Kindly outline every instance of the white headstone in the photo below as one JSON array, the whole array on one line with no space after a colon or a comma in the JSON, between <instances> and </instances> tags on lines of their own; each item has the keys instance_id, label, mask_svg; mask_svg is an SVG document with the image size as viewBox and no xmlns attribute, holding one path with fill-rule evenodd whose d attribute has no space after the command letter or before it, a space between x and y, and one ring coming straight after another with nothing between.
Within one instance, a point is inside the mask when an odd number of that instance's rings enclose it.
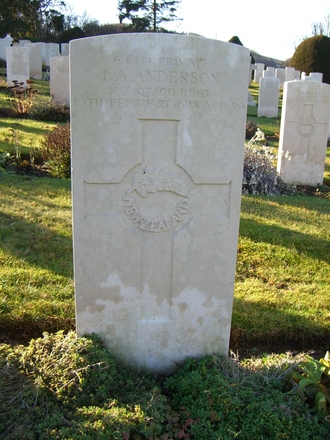
<instances>
[{"instance_id":1,"label":"white headstone","mask_svg":"<svg viewBox=\"0 0 330 440\"><path fill-rule=\"evenodd\" d=\"M239 219L250 56L249 50L241 46L198 37L164 34L121 34L73 40L70 44L73 210L76 306L76 322L78 335L95 332L104 339L110 351L127 366L162 373L169 372L188 356L201 356L212 353L228 354Z\"/></svg>"},{"instance_id":2,"label":"white headstone","mask_svg":"<svg viewBox=\"0 0 330 440\"><path fill-rule=\"evenodd\" d=\"M12 39L11 37L7 35L7 37L2 39L0 39L0 59L6 60L6 51L7 47L10 47L12 43Z\"/></svg>"},{"instance_id":3,"label":"white headstone","mask_svg":"<svg viewBox=\"0 0 330 440\"><path fill-rule=\"evenodd\" d=\"M265 66L265 64L263 63L256 63L256 68L254 80L255 83L259 83L260 82L260 78L262 77Z\"/></svg>"},{"instance_id":4,"label":"white headstone","mask_svg":"<svg viewBox=\"0 0 330 440\"><path fill-rule=\"evenodd\" d=\"M59 44L55 43L46 43L45 48L45 62L46 66L50 66L50 58L60 56Z\"/></svg>"},{"instance_id":5,"label":"white headstone","mask_svg":"<svg viewBox=\"0 0 330 440\"><path fill-rule=\"evenodd\" d=\"M285 68L286 74L285 82L286 81L291 81L295 79L295 68L293 67L287 67Z\"/></svg>"},{"instance_id":6,"label":"white headstone","mask_svg":"<svg viewBox=\"0 0 330 440\"><path fill-rule=\"evenodd\" d=\"M31 44L31 40L19 40L18 45L21 46L25 47L26 45Z\"/></svg>"},{"instance_id":7,"label":"white headstone","mask_svg":"<svg viewBox=\"0 0 330 440\"><path fill-rule=\"evenodd\" d=\"M312 72L309 74L309 78L310 77L312 81L322 82L323 80L323 73L317 72Z\"/></svg>"},{"instance_id":8,"label":"white headstone","mask_svg":"<svg viewBox=\"0 0 330 440\"><path fill-rule=\"evenodd\" d=\"M330 85L317 82L300 80L285 83L284 87L283 102L281 121L278 165L277 169L285 182L295 184L316 186L323 183L323 179L330 115Z\"/></svg>"},{"instance_id":9,"label":"white headstone","mask_svg":"<svg viewBox=\"0 0 330 440\"><path fill-rule=\"evenodd\" d=\"M280 79L280 88L283 87L285 80L286 76L285 69L283 68L276 68L275 73L275 77Z\"/></svg>"},{"instance_id":10,"label":"white headstone","mask_svg":"<svg viewBox=\"0 0 330 440\"><path fill-rule=\"evenodd\" d=\"M262 77L260 81L259 95L258 104L258 117L262 117L277 118L278 116L279 93L280 83L280 79L273 77Z\"/></svg>"},{"instance_id":11,"label":"white headstone","mask_svg":"<svg viewBox=\"0 0 330 440\"><path fill-rule=\"evenodd\" d=\"M10 87L14 85L13 81L16 80L24 83L24 87L28 87L26 82L29 78L29 50L27 47L19 46L11 46L6 48L7 68L7 83Z\"/></svg>"},{"instance_id":12,"label":"white headstone","mask_svg":"<svg viewBox=\"0 0 330 440\"><path fill-rule=\"evenodd\" d=\"M65 56L61 56L57 57L52 57L50 60L50 94L52 97L54 103L62 105L63 104L70 105L69 77L69 57Z\"/></svg>"},{"instance_id":13,"label":"white headstone","mask_svg":"<svg viewBox=\"0 0 330 440\"><path fill-rule=\"evenodd\" d=\"M30 78L39 79L37 80L42 79L42 47L40 43L31 43L26 46L29 50L29 56L30 74Z\"/></svg>"},{"instance_id":14,"label":"white headstone","mask_svg":"<svg viewBox=\"0 0 330 440\"><path fill-rule=\"evenodd\" d=\"M40 42L42 49L42 64L47 65L46 63L47 61L47 44L43 42L41 44ZM49 64L48 65L49 67Z\"/></svg>"},{"instance_id":15,"label":"white headstone","mask_svg":"<svg viewBox=\"0 0 330 440\"><path fill-rule=\"evenodd\" d=\"M69 56L69 43L62 43L60 47L61 47L61 55L64 56Z\"/></svg>"},{"instance_id":16,"label":"white headstone","mask_svg":"<svg viewBox=\"0 0 330 440\"><path fill-rule=\"evenodd\" d=\"M275 72L270 70L264 70L262 76L263 77L275 78Z\"/></svg>"},{"instance_id":17,"label":"white headstone","mask_svg":"<svg viewBox=\"0 0 330 440\"><path fill-rule=\"evenodd\" d=\"M8 42L8 44L10 47L13 42L13 39L10 34L7 34L6 37L3 38Z\"/></svg>"},{"instance_id":18,"label":"white headstone","mask_svg":"<svg viewBox=\"0 0 330 440\"><path fill-rule=\"evenodd\" d=\"M268 75L266 76L271 76L275 77L275 67L270 66L269 65L266 69L267 72L271 72L272 74L273 75Z\"/></svg>"}]
</instances>

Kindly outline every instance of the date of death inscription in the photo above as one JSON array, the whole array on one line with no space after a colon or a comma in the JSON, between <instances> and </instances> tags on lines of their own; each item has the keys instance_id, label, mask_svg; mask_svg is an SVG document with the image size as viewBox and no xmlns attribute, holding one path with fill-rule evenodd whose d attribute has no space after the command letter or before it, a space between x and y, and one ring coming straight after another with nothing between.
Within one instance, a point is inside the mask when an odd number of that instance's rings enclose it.
<instances>
[{"instance_id":1,"label":"date of death inscription","mask_svg":"<svg viewBox=\"0 0 330 440\"><path fill-rule=\"evenodd\" d=\"M187 109L199 111L215 110L229 112L234 111L245 111L245 102L230 102L226 100L214 99L215 90L221 89L222 73L211 69L212 62L208 59L174 58L159 58L155 60L141 57L131 58L114 57L113 62L114 68L100 71L97 76L100 82L100 89L97 94L102 96L87 96L74 98L73 106L95 109L99 108L166 109Z\"/></svg>"}]
</instances>

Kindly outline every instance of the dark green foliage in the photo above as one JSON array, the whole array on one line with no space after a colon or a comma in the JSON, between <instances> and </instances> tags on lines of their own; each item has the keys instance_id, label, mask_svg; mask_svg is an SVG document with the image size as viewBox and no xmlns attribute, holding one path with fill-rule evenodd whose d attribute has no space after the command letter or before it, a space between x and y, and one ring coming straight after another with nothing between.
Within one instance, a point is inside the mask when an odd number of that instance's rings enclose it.
<instances>
[{"instance_id":1,"label":"dark green foliage","mask_svg":"<svg viewBox=\"0 0 330 440\"><path fill-rule=\"evenodd\" d=\"M229 41L231 43L237 44L238 45L243 46L242 42L240 40L237 36L233 36Z\"/></svg>"},{"instance_id":2,"label":"dark green foliage","mask_svg":"<svg viewBox=\"0 0 330 440\"><path fill-rule=\"evenodd\" d=\"M283 438L304 440L315 439L329 440L329 423L306 406L296 386L288 380L298 368L302 358L297 359L288 354L274 359L265 358L260 362L247 361L240 363L236 360L211 355L200 360L187 359L183 366L171 377L165 378L129 371L118 364L96 336L78 338L74 332L53 334L45 333L43 338L32 340L27 347L0 345L0 437L9 440L23 439L56 440L167 440L182 439L209 440L238 438L246 440Z\"/></svg>"},{"instance_id":3,"label":"dark green foliage","mask_svg":"<svg viewBox=\"0 0 330 440\"><path fill-rule=\"evenodd\" d=\"M290 62L290 66L302 72L306 72L306 74L310 74L312 72L318 72L323 73L323 82L330 84L330 65L329 61L330 57L330 38L323 35L317 35L303 41L296 50Z\"/></svg>"},{"instance_id":4,"label":"dark green foliage","mask_svg":"<svg viewBox=\"0 0 330 440\"><path fill-rule=\"evenodd\" d=\"M69 43L69 41L76 39L83 38L87 36L85 32L79 27L75 27L70 29L69 29L62 32L59 37L58 40L59 43Z\"/></svg>"},{"instance_id":5,"label":"dark green foliage","mask_svg":"<svg viewBox=\"0 0 330 440\"><path fill-rule=\"evenodd\" d=\"M65 126L58 125L55 129L47 134L41 144L41 153L46 167L52 177L65 178L70 177L71 171L71 156L70 129L70 125L66 124Z\"/></svg>"},{"instance_id":6,"label":"dark green foliage","mask_svg":"<svg viewBox=\"0 0 330 440\"><path fill-rule=\"evenodd\" d=\"M65 6L65 2L61 0L40 0L36 1L16 0L1 0L0 5L0 36L4 37L9 32L14 39L21 39L22 37L33 38L38 38L46 42L51 41L64 26L64 16L61 12Z\"/></svg>"},{"instance_id":7,"label":"dark green foliage","mask_svg":"<svg viewBox=\"0 0 330 440\"><path fill-rule=\"evenodd\" d=\"M149 31L156 32L165 30L159 27L161 24L177 20L176 12L182 0L122 0L118 2L119 20L121 24L126 19L130 20L131 24L131 30L137 32Z\"/></svg>"},{"instance_id":8,"label":"dark green foliage","mask_svg":"<svg viewBox=\"0 0 330 440\"><path fill-rule=\"evenodd\" d=\"M287 378L285 371L288 365L279 367L277 371L269 369L256 372L250 371L232 363L226 359L214 356L205 358L199 361L189 359L177 374L166 381L165 385L171 393L171 402L173 410L184 407L193 421L190 431L194 439L205 440L228 439L239 438L244 440L286 438L295 439L328 438L328 427L319 416L307 416L304 404L296 392L287 387Z\"/></svg>"},{"instance_id":9,"label":"dark green foliage","mask_svg":"<svg viewBox=\"0 0 330 440\"><path fill-rule=\"evenodd\" d=\"M123 33L128 32L130 28L129 25L117 23L111 24L103 24L101 25L97 23L99 22L90 22L85 25L83 29L87 36L105 35Z\"/></svg>"}]
</instances>

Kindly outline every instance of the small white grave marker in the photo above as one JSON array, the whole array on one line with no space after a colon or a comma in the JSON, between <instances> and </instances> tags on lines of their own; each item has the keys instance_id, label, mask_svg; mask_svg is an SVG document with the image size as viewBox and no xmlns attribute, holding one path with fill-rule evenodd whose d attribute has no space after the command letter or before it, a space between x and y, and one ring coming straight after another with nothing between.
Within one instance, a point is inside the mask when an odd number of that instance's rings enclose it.
<instances>
[{"instance_id":1,"label":"small white grave marker","mask_svg":"<svg viewBox=\"0 0 330 440\"><path fill-rule=\"evenodd\" d=\"M280 135L278 165L277 169L285 182L300 185L307 185L316 186L323 183L323 179L330 115L330 85L323 83L311 81L299 80L284 83L284 88Z\"/></svg>"}]
</instances>

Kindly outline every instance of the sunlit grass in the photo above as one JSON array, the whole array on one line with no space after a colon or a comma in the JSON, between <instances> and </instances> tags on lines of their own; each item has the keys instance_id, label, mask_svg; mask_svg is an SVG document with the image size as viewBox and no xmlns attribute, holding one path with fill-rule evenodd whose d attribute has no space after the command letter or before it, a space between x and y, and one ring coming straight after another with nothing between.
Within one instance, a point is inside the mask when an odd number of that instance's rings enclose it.
<instances>
[{"instance_id":1,"label":"sunlit grass","mask_svg":"<svg viewBox=\"0 0 330 440\"><path fill-rule=\"evenodd\" d=\"M290 341L297 341L301 344L307 344L317 339L321 344L330 334L330 244L328 228L330 223L330 199L304 196L279 197L275 198L244 196L242 206L238 255L235 294L235 302L233 318L233 341L242 342L241 338L265 341L276 343Z\"/></svg>"},{"instance_id":2,"label":"sunlit grass","mask_svg":"<svg viewBox=\"0 0 330 440\"><path fill-rule=\"evenodd\" d=\"M36 121L28 119L6 118L0 118L0 151L6 151L15 156L17 148L23 154L29 155L31 149L38 149L42 140L46 134L57 126L57 123L50 122Z\"/></svg>"}]
</instances>

